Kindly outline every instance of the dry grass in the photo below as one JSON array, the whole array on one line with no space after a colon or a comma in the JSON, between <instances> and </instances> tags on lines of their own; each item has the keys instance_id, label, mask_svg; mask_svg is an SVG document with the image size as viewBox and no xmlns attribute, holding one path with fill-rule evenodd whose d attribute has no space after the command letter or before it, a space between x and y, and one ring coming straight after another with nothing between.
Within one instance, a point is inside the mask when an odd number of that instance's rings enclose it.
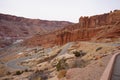
<instances>
[{"instance_id":1,"label":"dry grass","mask_svg":"<svg viewBox=\"0 0 120 80\"><path fill-rule=\"evenodd\" d=\"M106 55L114 50L115 50L116 47L115 46L111 46L104 43L94 43L90 42L92 43L88 42L79 42L75 45L74 45L73 49L78 51L81 50L87 53L83 58L82 56L82 59L89 60L94 60L92 59L96 60L95 59L97 60L103 57L105 56L103 55ZM73 51L72 49L71 53ZM76 46L78 47L75 47ZM98 51L98 49L99 49L99 50Z\"/></svg>"}]
</instances>

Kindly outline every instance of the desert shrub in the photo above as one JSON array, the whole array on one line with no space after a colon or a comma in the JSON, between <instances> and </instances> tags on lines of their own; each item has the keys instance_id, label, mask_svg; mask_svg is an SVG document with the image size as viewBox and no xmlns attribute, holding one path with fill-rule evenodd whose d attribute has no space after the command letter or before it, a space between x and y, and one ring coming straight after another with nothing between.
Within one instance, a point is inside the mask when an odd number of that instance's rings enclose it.
<instances>
[{"instance_id":1,"label":"desert shrub","mask_svg":"<svg viewBox=\"0 0 120 80\"><path fill-rule=\"evenodd\" d=\"M68 64L67 64L65 59L63 58L60 60L59 61L56 66L57 71L64 70L62 69L67 69L68 68Z\"/></svg>"},{"instance_id":2,"label":"desert shrub","mask_svg":"<svg viewBox=\"0 0 120 80\"><path fill-rule=\"evenodd\" d=\"M77 57L81 56L79 55L81 54L77 51L73 52L73 54Z\"/></svg>"},{"instance_id":3,"label":"desert shrub","mask_svg":"<svg viewBox=\"0 0 120 80\"><path fill-rule=\"evenodd\" d=\"M23 73L24 72L18 71L16 71L16 75L19 75Z\"/></svg>"},{"instance_id":4,"label":"desert shrub","mask_svg":"<svg viewBox=\"0 0 120 80\"><path fill-rule=\"evenodd\" d=\"M96 52L102 49L102 47L98 47L96 50Z\"/></svg>"},{"instance_id":5,"label":"desert shrub","mask_svg":"<svg viewBox=\"0 0 120 80\"><path fill-rule=\"evenodd\" d=\"M85 55L86 53L81 50L80 51L76 51L72 53L77 57L81 57Z\"/></svg>"},{"instance_id":6,"label":"desert shrub","mask_svg":"<svg viewBox=\"0 0 120 80\"><path fill-rule=\"evenodd\" d=\"M28 72L28 69L25 69L25 72Z\"/></svg>"},{"instance_id":7,"label":"desert shrub","mask_svg":"<svg viewBox=\"0 0 120 80\"><path fill-rule=\"evenodd\" d=\"M60 79L65 77L66 76L66 72L68 71L65 70L60 70L58 73L57 77Z\"/></svg>"}]
</instances>

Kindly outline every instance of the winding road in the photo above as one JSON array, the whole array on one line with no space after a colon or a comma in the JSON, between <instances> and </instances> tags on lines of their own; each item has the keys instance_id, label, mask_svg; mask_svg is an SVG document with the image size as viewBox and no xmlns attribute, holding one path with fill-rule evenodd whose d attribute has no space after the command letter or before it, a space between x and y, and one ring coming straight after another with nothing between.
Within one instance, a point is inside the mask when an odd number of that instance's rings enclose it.
<instances>
[{"instance_id":1,"label":"winding road","mask_svg":"<svg viewBox=\"0 0 120 80\"><path fill-rule=\"evenodd\" d=\"M27 66L18 65L19 63L25 60L33 58L38 57L38 55L33 55L31 56L25 57L12 60L8 61L5 65L9 68L14 70L18 69L19 70L24 70L30 68ZM75 42L71 42L67 43L67 44L63 46L63 48L59 54L57 56L63 55L63 54L67 53L67 49L73 45L74 43ZM120 46L120 44L107 44L109 45L116 46ZM48 52L53 51L49 48L46 52ZM119 62L120 62L120 61L119 60Z\"/></svg>"},{"instance_id":2,"label":"winding road","mask_svg":"<svg viewBox=\"0 0 120 80\"><path fill-rule=\"evenodd\" d=\"M17 64L23 61L28 59L37 57L39 55L32 55L34 56L30 56L17 59L12 60L7 62L6 65L8 67L11 69L15 70L19 69L17 70L24 70L29 68L30 67L26 66L19 65ZM73 44L73 42L69 42L71 43L67 43L64 47L63 45L63 48L59 54L56 56L58 56L62 55L66 53L68 48ZM47 51L52 51L50 49Z\"/></svg>"},{"instance_id":3,"label":"winding road","mask_svg":"<svg viewBox=\"0 0 120 80\"><path fill-rule=\"evenodd\" d=\"M17 64L25 60L33 58L39 56L37 55L33 55L35 56L30 56L17 59L12 60L7 62L6 65L8 67L11 69L19 69L24 70L29 68L30 67L26 66L19 65Z\"/></svg>"},{"instance_id":4,"label":"winding road","mask_svg":"<svg viewBox=\"0 0 120 80\"><path fill-rule=\"evenodd\" d=\"M71 47L74 43L75 42L70 42L68 43L64 46L62 50L57 56L63 55L63 54L67 53L67 49Z\"/></svg>"}]
</instances>

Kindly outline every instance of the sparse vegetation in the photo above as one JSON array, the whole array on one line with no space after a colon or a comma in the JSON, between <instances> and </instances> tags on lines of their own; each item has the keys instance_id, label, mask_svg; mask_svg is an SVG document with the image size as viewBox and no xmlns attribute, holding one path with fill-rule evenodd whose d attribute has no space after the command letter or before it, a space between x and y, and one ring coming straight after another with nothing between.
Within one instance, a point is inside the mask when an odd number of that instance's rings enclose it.
<instances>
[{"instance_id":1,"label":"sparse vegetation","mask_svg":"<svg viewBox=\"0 0 120 80\"><path fill-rule=\"evenodd\" d=\"M24 72L22 71L16 71L15 75L16 73L16 75L20 75Z\"/></svg>"},{"instance_id":2,"label":"sparse vegetation","mask_svg":"<svg viewBox=\"0 0 120 80\"><path fill-rule=\"evenodd\" d=\"M96 52L102 49L102 47L98 47L96 50Z\"/></svg>"},{"instance_id":3,"label":"sparse vegetation","mask_svg":"<svg viewBox=\"0 0 120 80\"><path fill-rule=\"evenodd\" d=\"M68 64L67 64L65 59L63 58L57 63L56 67L57 71L64 70L62 69L67 69L68 68Z\"/></svg>"},{"instance_id":4,"label":"sparse vegetation","mask_svg":"<svg viewBox=\"0 0 120 80\"><path fill-rule=\"evenodd\" d=\"M86 53L81 50L80 51L76 51L72 53L77 57L81 57L85 55Z\"/></svg>"}]
</instances>

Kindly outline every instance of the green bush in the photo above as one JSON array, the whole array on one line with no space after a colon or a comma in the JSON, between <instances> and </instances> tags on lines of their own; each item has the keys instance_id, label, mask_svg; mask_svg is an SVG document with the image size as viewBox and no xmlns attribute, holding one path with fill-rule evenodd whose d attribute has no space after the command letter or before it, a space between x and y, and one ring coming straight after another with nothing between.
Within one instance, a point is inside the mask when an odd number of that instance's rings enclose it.
<instances>
[{"instance_id":1,"label":"green bush","mask_svg":"<svg viewBox=\"0 0 120 80\"><path fill-rule=\"evenodd\" d=\"M81 57L85 55L86 53L81 50L80 51L76 51L72 53L77 57Z\"/></svg>"},{"instance_id":2,"label":"green bush","mask_svg":"<svg viewBox=\"0 0 120 80\"><path fill-rule=\"evenodd\" d=\"M19 75L23 73L24 72L18 71L16 71L16 75Z\"/></svg>"}]
</instances>

